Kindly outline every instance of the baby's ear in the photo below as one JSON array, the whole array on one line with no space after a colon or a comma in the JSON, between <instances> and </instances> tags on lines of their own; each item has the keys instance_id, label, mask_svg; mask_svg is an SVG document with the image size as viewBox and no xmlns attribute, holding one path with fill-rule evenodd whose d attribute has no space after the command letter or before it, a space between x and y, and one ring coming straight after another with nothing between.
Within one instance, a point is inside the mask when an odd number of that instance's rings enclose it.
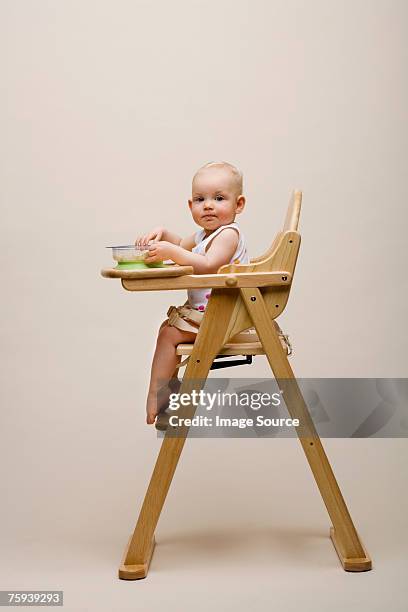
<instances>
[{"instance_id":1,"label":"baby's ear","mask_svg":"<svg viewBox=\"0 0 408 612\"><path fill-rule=\"evenodd\" d=\"M242 212L245 206L246 200L245 196L241 195L237 198L236 213L238 214Z\"/></svg>"},{"instance_id":2,"label":"baby's ear","mask_svg":"<svg viewBox=\"0 0 408 612\"><path fill-rule=\"evenodd\" d=\"M192 200L189 199L188 201L188 205L191 212L192 206Z\"/></svg>"}]
</instances>

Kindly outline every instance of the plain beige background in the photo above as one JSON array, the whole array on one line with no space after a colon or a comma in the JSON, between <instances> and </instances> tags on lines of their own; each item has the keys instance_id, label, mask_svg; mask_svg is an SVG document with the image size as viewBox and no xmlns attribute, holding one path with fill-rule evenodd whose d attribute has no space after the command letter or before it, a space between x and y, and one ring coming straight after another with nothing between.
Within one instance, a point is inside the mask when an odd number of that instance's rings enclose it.
<instances>
[{"instance_id":1,"label":"plain beige background","mask_svg":"<svg viewBox=\"0 0 408 612\"><path fill-rule=\"evenodd\" d=\"M132 294L98 274L111 261L105 245L130 243L140 233L160 223L185 235L195 231L187 207L192 174L203 162L226 159L244 171L247 210L239 219L253 257L265 250L282 223L291 188L305 191L300 230L303 238L291 299L280 323L294 343L293 367L298 377L406 377L406 245L407 47L406 42L407 2L395 0L175 0L171 1L1 0L0 5L1 117L0 164L2 274L1 325L2 365L1 458L1 589L64 589L66 610L254 609L305 610L406 610L407 535L406 440L326 440L325 446L355 523L374 561L374 571L358 575L343 573L327 536L330 522L297 440L188 440L157 530L158 543L148 579L134 584L116 580L117 565L138 513L159 446L155 431L144 424L144 399L156 331L169 305L184 300L184 292ZM264 357L231 374L235 376L268 376Z\"/></svg>"}]
</instances>

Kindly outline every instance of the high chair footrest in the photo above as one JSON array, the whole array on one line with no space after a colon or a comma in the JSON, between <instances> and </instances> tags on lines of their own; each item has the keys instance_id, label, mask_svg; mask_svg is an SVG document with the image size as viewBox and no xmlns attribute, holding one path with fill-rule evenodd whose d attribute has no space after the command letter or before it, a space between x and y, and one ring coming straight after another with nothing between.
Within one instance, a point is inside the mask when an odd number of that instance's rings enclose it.
<instances>
[{"instance_id":1,"label":"high chair footrest","mask_svg":"<svg viewBox=\"0 0 408 612\"><path fill-rule=\"evenodd\" d=\"M223 368L234 367L240 365L245 365L252 364L252 355L246 355L244 359L239 360L235 359L228 359L229 356L221 354L222 355L217 355L210 368L210 370L223 369Z\"/></svg>"}]
</instances>

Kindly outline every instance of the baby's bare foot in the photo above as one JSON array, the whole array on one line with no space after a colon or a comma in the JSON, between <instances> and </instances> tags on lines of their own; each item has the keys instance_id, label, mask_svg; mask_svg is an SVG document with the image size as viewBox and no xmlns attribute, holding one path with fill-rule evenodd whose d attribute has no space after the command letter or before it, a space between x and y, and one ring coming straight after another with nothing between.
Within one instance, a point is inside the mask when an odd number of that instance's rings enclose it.
<instances>
[{"instance_id":1,"label":"baby's bare foot","mask_svg":"<svg viewBox=\"0 0 408 612\"><path fill-rule=\"evenodd\" d=\"M165 385L159 389L158 393L149 394L147 401L146 412L147 412L146 423L149 424L154 424L157 414L164 412L168 407L170 394L178 391L182 382L176 378L169 380L169 385Z\"/></svg>"},{"instance_id":2,"label":"baby's bare foot","mask_svg":"<svg viewBox=\"0 0 408 612\"><path fill-rule=\"evenodd\" d=\"M146 423L149 424L153 424L157 415L156 413L147 413L146 419Z\"/></svg>"},{"instance_id":3,"label":"baby's bare foot","mask_svg":"<svg viewBox=\"0 0 408 612\"><path fill-rule=\"evenodd\" d=\"M157 408L157 402L156 404L156 408L152 409L147 409L146 423L149 424L153 424L155 421L157 415L165 411L169 405L169 401L168 398L166 402L161 404L159 408Z\"/></svg>"},{"instance_id":4,"label":"baby's bare foot","mask_svg":"<svg viewBox=\"0 0 408 612\"><path fill-rule=\"evenodd\" d=\"M156 394L149 394L147 399L146 410L146 423L149 424L153 424L158 413L157 400Z\"/></svg>"}]
</instances>

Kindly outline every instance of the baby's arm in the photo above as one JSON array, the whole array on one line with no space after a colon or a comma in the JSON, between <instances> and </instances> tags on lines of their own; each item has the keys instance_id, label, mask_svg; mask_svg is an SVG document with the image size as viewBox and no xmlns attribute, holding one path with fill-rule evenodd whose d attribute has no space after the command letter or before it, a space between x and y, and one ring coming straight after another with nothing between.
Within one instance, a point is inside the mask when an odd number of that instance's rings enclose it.
<instances>
[{"instance_id":1,"label":"baby's arm","mask_svg":"<svg viewBox=\"0 0 408 612\"><path fill-rule=\"evenodd\" d=\"M179 265L188 265L193 266L195 274L205 274L217 272L218 268L223 265L229 263L238 245L238 235L237 231L231 228L226 228L215 237L210 243L205 255L190 252L190 250L183 248L182 244L178 245L163 241L152 244L149 249L149 257L144 260L148 263L170 258ZM185 244L191 244L186 242Z\"/></svg>"},{"instance_id":2,"label":"baby's arm","mask_svg":"<svg viewBox=\"0 0 408 612\"><path fill-rule=\"evenodd\" d=\"M195 234L193 234L193 235L183 238L179 244L179 246L188 251L191 251L192 249L195 245Z\"/></svg>"},{"instance_id":3,"label":"baby's arm","mask_svg":"<svg viewBox=\"0 0 408 612\"><path fill-rule=\"evenodd\" d=\"M163 227L156 227L148 233L136 239L135 244L147 245L149 241L166 241L170 243L175 245L179 245L188 250L191 250L195 245L194 235L190 236L186 238L182 238L176 234L170 231Z\"/></svg>"}]
</instances>

